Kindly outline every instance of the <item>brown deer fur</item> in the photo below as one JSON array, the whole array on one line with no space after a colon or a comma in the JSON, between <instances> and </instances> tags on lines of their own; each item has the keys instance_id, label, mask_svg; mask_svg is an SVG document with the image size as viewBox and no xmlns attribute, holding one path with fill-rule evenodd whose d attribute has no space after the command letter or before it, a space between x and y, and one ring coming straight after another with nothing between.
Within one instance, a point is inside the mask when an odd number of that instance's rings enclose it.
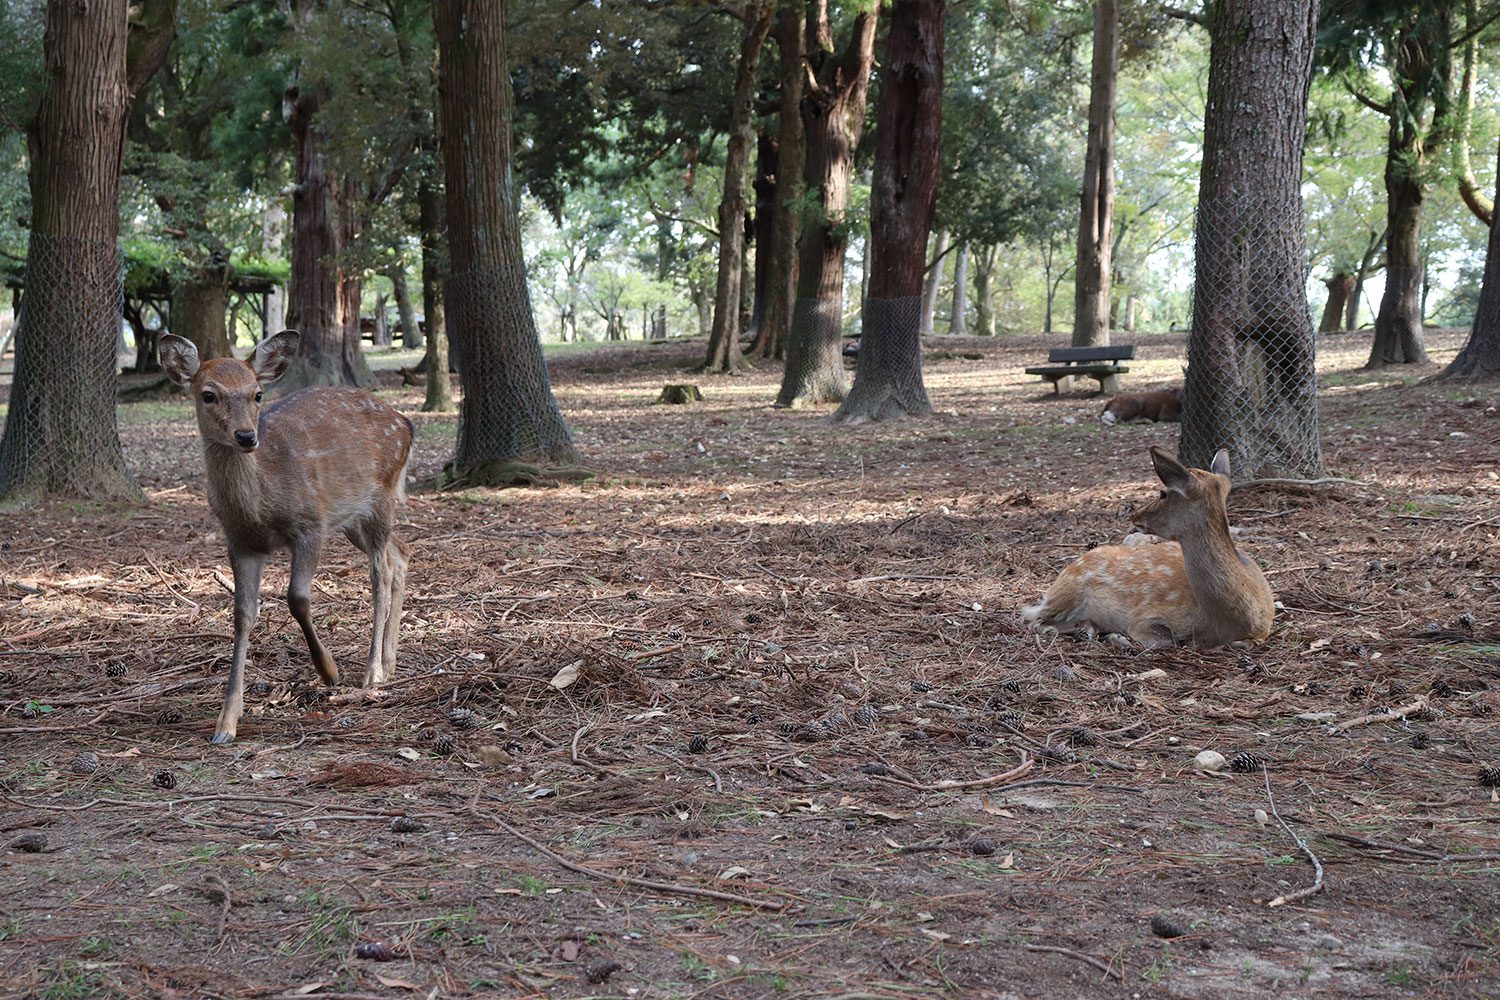
<instances>
[{"instance_id":1,"label":"brown deer fur","mask_svg":"<svg viewBox=\"0 0 1500 1000\"><path fill-rule=\"evenodd\" d=\"M200 362L194 344L180 337L164 335L159 343L163 369L194 398L205 460L209 504L223 526L234 576L234 649L224 702L212 742L221 745L233 741L243 704L244 672L250 636L258 614L261 576L268 555L283 548L292 552L287 605L303 631L315 669L327 684L336 683L339 671L318 636L310 612L310 586L326 537L338 530L370 557L373 614L372 633L364 686L371 690L393 676L409 548L392 534L413 440L413 427L406 417L361 389L325 387L306 388L262 409L262 388L283 375L300 346L299 334L286 330L260 343L247 362L227 357Z\"/></svg>"},{"instance_id":2,"label":"brown deer fur","mask_svg":"<svg viewBox=\"0 0 1500 1000\"><path fill-rule=\"evenodd\" d=\"M1270 631L1274 610L1273 594L1261 569L1236 548L1230 533L1225 505L1230 487L1228 454L1221 450L1214 458L1211 472L1187 468L1163 450L1153 447L1150 454L1164 488L1159 498L1139 510L1133 519L1141 529L1167 540L1158 544L1138 546L1100 546L1083 555L1060 574L1041 604L1023 609L1023 617L1036 626L1123 636L1143 646L1164 646L1179 642L1203 648L1247 640L1264 641Z\"/></svg>"},{"instance_id":3,"label":"brown deer fur","mask_svg":"<svg viewBox=\"0 0 1500 1000\"><path fill-rule=\"evenodd\" d=\"M1181 387L1136 394L1123 394L1113 397L1100 414L1100 422L1106 425L1142 420L1149 420L1153 422L1179 422L1181 417L1182 393Z\"/></svg>"}]
</instances>

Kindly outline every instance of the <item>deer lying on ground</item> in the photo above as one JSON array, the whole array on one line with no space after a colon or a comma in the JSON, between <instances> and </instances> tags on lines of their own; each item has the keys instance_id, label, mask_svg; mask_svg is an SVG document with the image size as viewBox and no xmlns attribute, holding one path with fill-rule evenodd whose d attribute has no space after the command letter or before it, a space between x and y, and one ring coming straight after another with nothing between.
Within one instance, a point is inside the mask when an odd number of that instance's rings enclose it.
<instances>
[{"instance_id":1,"label":"deer lying on ground","mask_svg":"<svg viewBox=\"0 0 1500 1000\"><path fill-rule=\"evenodd\" d=\"M1136 512L1133 520L1142 530L1167 540L1158 544L1101 546L1084 554L1061 573L1040 604L1023 609L1023 618L1036 627L1103 635L1117 644L1159 647L1181 642L1204 648L1268 637L1275 606L1268 582L1257 565L1237 549L1231 537L1226 510L1230 469L1227 451L1218 451L1208 471L1187 468L1166 452L1154 446L1149 450L1157 473L1165 487L1158 498Z\"/></svg>"},{"instance_id":2,"label":"deer lying on ground","mask_svg":"<svg viewBox=\"0 0 1500 1000\"><path fill-rule=\"evenodd\" d=\"M282 377L300 347L300 334L286 330L259 343L247 362L225 357L201 362L192 342L167 334L160 338L160 360L170 379L187 388L194 399L205 459L209 504L224 528L234 580L234 648L224 701L212 742L225 745L234 739L243 704L244 674L250 636L258 616L261 576L267 557L277 549L291 549L291 570L286 602L305 637L315 669L329 686L338 681L338 668L320 640L310 614L310 586L326 537L338 530L369 556L373 610L372 633L364 686L368 693L395 674L398 633L409 550L392 532L399 503L404 501L404 479L414 437L411 421L362 389L323 387L306 388L262 409L262 388Z\"/></svg>"},{"instance_id":3,"label":"deer lying on ground","mask_svg":"<svg viewBox=\"0 0 1500 1000\"><path fill-rule=\"evenodd\" d=\"M1182 399L1182 388L1171 389L1135 394L1123 394L1113 397L1101 413L1099 419L1102 424L1110 425L1148 419L1153 422L1180 422Z\"/></svg>"}]
</instances>

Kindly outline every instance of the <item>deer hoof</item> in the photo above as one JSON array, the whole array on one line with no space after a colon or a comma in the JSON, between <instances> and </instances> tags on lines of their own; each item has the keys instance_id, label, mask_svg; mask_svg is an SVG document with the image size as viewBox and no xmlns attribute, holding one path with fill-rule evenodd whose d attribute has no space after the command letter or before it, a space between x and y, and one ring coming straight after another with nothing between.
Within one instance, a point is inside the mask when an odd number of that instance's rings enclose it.
<instances>
[{"instance_id":1,"label":"deer hoof","mask_svg":"<svg viewBox=\"0 0 1500 1000\"><path fill-rule=\"evenodd\" d=\"M231 744L235 738L235 734L231 732L217 732L211 739L211 744L221 746Z\"/></svg>"},{"instance_id":2,"label":"deer hoof","mask_svg":"<svg viewBox=\"0 0 1500 1000\"><path fill-rule=\"evenodd\" d=\"M1114 647L1123 650L1134 650L1137 646L1128 636L1118 633L1112 633L1102 636L1105 642Z\"/></svg>"}]
</instances>

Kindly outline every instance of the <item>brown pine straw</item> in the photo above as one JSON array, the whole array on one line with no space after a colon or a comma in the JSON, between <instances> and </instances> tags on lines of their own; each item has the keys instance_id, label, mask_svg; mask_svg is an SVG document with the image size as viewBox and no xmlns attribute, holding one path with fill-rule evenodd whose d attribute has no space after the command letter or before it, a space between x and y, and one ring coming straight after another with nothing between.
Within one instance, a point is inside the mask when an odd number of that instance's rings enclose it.
<instances>
[{"instance_id":1,"label":"brown pine straw","mask_svg":"<svg viewBox=\"0 0 1500 1000\"><path fill-rule=\"evenodd\" d=\"M622 875L614 875L572 862L498 818L484 813L472 800L468 808L470 814L521 841L565 869L582 875L618 885L627 885L661 893L708 899L774 912L784 912L792 904L759 899L732 893L674 883L668 883Z\"/></svg>"}]
</instances>

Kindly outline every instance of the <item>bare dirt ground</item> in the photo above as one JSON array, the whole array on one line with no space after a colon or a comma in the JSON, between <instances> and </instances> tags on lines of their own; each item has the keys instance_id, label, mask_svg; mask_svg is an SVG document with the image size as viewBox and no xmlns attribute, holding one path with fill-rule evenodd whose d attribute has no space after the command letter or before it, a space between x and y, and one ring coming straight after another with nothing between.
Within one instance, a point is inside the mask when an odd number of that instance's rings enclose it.
<instances>
[{"instance_id":1,"label":"bare dirt ground","mask_svg":"<svg viewBox=\"0 0 1500 1000\"><path fill-rule=\"evenodd\" d=\"M1051 395L1020 372L1045 354L1040 337L931 342L927 372L938 418L887 426L841 429L819 412L774 411L772 366L735 379L684 376L700 345L605 347L555 361L557 393L597 479L558 488L413 494L403 530L414 549L398 683L383 703L330 704L283 604L285 564L269 572L241 738L227 749L208 746L231 640L227 560L203 495L201 455L185 401L123 406L121 433L150 505L115 509L60 502L5 521L0 550L0 995L35 997L1237 997L1494 996L1500 992L1500 808L1480 769L1495 763L1500 681L1500 386L1416 386L1417 372L1363 374L1366 335L1323 344L1324 438L1329 469L1369 485L1235 493L1232 514L1283 603L1271 640L1251 652L1138 652L1024 632L1016 615L1084 548L1128 532L1127 505L1154 496L1146 446L1175 442L1175 425L1100 428L1096 397ZM314 610L346 675L359 676L368 628L367 575L353 548L338 542L315 583ZM416 393L383 390L420 423L417 475L436 473L452 447L453 419L416 414ZM1146 336L1127 388L1165 385L1179 373L1181 337ZM1278 908L1267 901L1312 885L1314 865L1269 812L1267 779L1280 814L1325 868L1322 892ZM1263 758L1265 773L1195 772L1202 748ZM700 383L704 404L650 406L664 381ZM1434 360L1451 358L1461 334L1433 333ZM561 691L548 682L571 666L579 678Z\"/></svg>"}]
</instances>

